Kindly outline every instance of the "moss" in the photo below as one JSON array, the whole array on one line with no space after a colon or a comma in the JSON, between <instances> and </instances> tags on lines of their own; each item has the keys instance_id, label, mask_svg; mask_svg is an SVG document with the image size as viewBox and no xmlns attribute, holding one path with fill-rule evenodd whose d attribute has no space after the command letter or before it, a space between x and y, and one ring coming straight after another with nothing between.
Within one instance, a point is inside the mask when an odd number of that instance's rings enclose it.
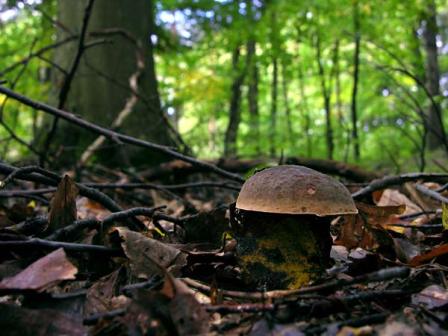
<instances>
[{"instance_id":1,"label":"moss","mask_svg":"<svg viewBox=\"0 0 448 336\"><path fill-rule=\"evenodd\" d=\"M274 224L269 220L265 223L253 223L249 225L247 234L238 238L238 252L241 266L246 277L249 281L261 286L265 285L267 289L282 288L287 288L291 289L298 288L317 278L323 271L322 253L317 240L311 228L312 223L297 223L297 219L289 217L285 218L279 217Z\"/></svg>"}]
</instances>

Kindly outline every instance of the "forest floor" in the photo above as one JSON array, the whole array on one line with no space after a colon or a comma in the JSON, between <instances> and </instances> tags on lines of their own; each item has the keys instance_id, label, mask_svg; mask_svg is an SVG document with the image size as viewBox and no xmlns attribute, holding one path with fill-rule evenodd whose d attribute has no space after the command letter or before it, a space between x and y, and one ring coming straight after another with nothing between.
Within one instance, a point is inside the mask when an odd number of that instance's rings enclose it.
<instances>
[{"instance_id":1,"label":"forest floor","mask_svg":"<svg viewBox=\"0 0 448 336\"><path fill-rule=\"evenodd\" d=\"M226 181L202 172L169 171L166 164L157 170L170 172L157 182L153 177L154 171L120 172L99 166L76 175L72 172L62 176L38 167L15 167L0 163L0 173L4 176L0 192L0 280L0 323L3 335L199 335L442 335L448 327L448 283L446 277L448 270L448 213L445 207L448 174L408 174L358 183L345 183L356 200L359 215L339 216L332 221L333 242L330 265L315 281L297 289L268 289L247 284L242 275L232 230L229 225L229 207L236 199L241 184Z\"/></svg>"}]
</instances>

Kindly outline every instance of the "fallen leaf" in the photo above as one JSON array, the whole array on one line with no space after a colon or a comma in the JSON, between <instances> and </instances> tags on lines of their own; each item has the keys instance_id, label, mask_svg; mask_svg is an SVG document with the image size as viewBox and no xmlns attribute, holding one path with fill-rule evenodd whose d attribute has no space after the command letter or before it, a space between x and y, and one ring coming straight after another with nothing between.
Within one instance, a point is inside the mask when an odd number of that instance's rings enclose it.
<instances>
[{"instance_id":1,"label":"fallen leaf","mask_svg":"<svg viewBox=\"0 0 448 336\"><path fill-rule=\"evenodd\" d=\"M123 240L121 244L126 255L129 259L132 273L139 278L144 278L148 279L155 274L161 275L160 266L167 270L176 274L181 268L187 264L187 254L174 247L151 238L149 238L140 233L134 232L122 227L114 228L115 230Z\"/></svg>"},{"instance_id":2,"label":"fallen leaf","mask_svg":"<svg viewBox=\"0 0 448 336\"><path fill-rule=\"evenodd\" d=\"M78 219L96 218L97 220L102 220L106 217L112 213L100 204L86 197L79 197L76 202L77 211L77 215Z\"/></svg>"},{"instance_id":3,"label":"fallen leaf","mask_svg":"<svg viewBox=\"0 0 448 336\"><path fill-rule=\"evenodd\" d=\"M374 239L373 235L370 231L365 228L365 222L363 218L357 215L349 215L340 217L342 221L341 226L341 230L335 242L336 245L340 245L344 246L348 249L359 247L368 248L373 248L377 246Z\"/></svg>"},{"instance_id":4,"label":"fallen leaf","mask_svg":"<svg viewBox=\"0 0 448 336\"><path fill-rule=\"evenodd\" d=\"M250 336L262 336L266 335L273 336L301 336L306 335L301 331L300 331L296 325L292 324L288 325L276 324L269 323L265 318L256 322L253 326L249 335Z\"/></svg>"},{"instance_id":5,"label":"fallen leaf","mask_svg":"<svg viewBox=\"0 0 448 336\"><path fill-rule=\"evenodd\" d=\"M67 335L76 336L87 335L87 329L83 326L81 317L72 315L64 314L52 309L47 309L33 310L7 304L0 304L0 327L4 335L17 336L52 336Z\"/></svg>"},{"instance_id":6,"label":"fallen leaf","mask_svg":"<svg viewBox=\"0 0 448 336\"><path fill-rule=\"evenodd\" d=\"M425 305L429 309L438 308L444 306L448 304L448 290L438 285L431 285L422 290L420 293L414 294L412 296L412 304L421 304Z\"/></svg>"},{"instance_id":7,"label":"fallen leaf","mask_svg":"<svg viewBox=\"0 0 448 336\"><path fill-rule=\"evenodd\" d=\"M334 244L342 245L348 248L353 248L360 247L366 249L374 249L387 242L381 242L388 235L385 229L388 228L388 225L397 221L397 215L402 213L405 209L405 205L393 206L376 206L357 202L356 205L359 212L357 215L352 215L342 216L342 226L341 231Z\"/></svg>"},{"instance_id":8,"label":"fallen leaf","mask_svg":"<svg viewBox=\"0 0 448 336\"><path fill-rule=\"evenodd\" d=\"M87 291L85 307L84 312L85 316L93 314L105 312L123 307L127 304L127 298L123 296L115 296L116 292L117 282L119 277L120 269L118 269L110 274L101 278L92 285Z\"/></svg>"},{"instance_id":9,"label":"fallen leaf","mask_svg":"<svg viewBox=\"0 0 448 336\"><path fill-rule=\"evenodd\" d=\"M379 331L378 335L381 336L415 336L420 335L420 333L414 329L408 324L396 321L391 321L393 322L389 322Z\"/></svg>"},{"instance_id":10,"label":"fallen leaf","mask_svg":"<svg viewBox=\"0 0 448 336\"><path fill-rule=\"evenodd\" d=\"M16 275L12 277L4 279L0 282L0 289L34 290L41 292L55 285L63 280L75 279L75 274L77 273L77 269L67 258L64 250L61 248L53 252L38 260Z\"/></svg>"},{"instance_id":11,"label":"fallen leaf","mask_svg":"<svg viewBox=\"0 0 448 336\"><path fill-rule=\"evenodd\" d=\"M400 238L394 238L393 240L394 244L394 248L398 259L403 262L405 263L409 263L413 258L420 254L420 248L412 243L406 239Z\"/></svg>"},{"instance_id":12,"label":"fallen leaf","mask_svg":"<svg viewBox=\"0 0 448 336\"><path fill-rule=\"evenodd\" d=\"M72 179L66 174L62 179L58 185L57 189L52 200L51 201L49 217L49 229L53 231L71 224L77 219L76 197L78 194L78 189L76 185Z\"/></svg>"},{"instance_id":13,"label":"fallen leaf","mask_svg":"<svg viewBox=\"0 0 448 336\"><path fill-rule=\"evenodd\" d=\"M209 317L203 306L197 301L192 290L181 281L176 279L167 272L161 293L172 299L170 300L169 307L171 317L179 335L198 335L207 333L208 329Z\"/></svg>"},{"instance_id":14,"label":"fallen leaf","mask_svg":"<svg viewBox=\"0 0 448 336\"><path fill-rule=\"evenodd\" d=\"M414 213L421 211L420 207L413 202L406 196L398 191L394 189L385 189L377 203L376 202L377 206L400 206L405 205L405 209L402 214L406 215Z\"/></svg>"},{"instance_id":15,"label":"fallen leaf","mask_svg":"<svg viewBox=\"0 0 448 336\"><path fill-rule=\"evenodd\" d=\"M414 267L424 264L432 260L433 258L438 257L444 255L448 253L448 244L443 244L431 250L431 251L421 255L418 255L411 259L410 263L409 264Z\"/></svg>"},{"instance_id":16,"label":"fallen leaf","mask_svg":"<svg viewBox=\"0 0 448 336\"><path fill-rule=\"evenodd\" d=\"M171 318L169 307L170 299L158 291L147 291L142 289L138 289L133 292L133 299L126 312L125 316L117 319L127 328L127 333L121 333L119 334L132 335L151 335L164 336L177 335L176 329ZM106 325L106 335L108 330Z\"/></svg>"},{"instance_id":17,"label":"fallen leaf","mask_svg":"<svg viewBox=\"0 0 448 336\"><path fill-rule=\"evenodd\" d=\"M341 330L335 335L338 336L368 336L373 335L373 328L370 326L363 326L358 328L347 326L345 326L341 328Z\"/></svg>"}]
</instances>

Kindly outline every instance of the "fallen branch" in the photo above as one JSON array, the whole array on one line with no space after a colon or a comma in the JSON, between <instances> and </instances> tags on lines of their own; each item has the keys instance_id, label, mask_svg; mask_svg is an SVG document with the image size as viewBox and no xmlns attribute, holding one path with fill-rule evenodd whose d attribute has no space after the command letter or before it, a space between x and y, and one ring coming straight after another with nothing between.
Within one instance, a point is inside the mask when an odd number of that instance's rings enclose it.
<instances>
[{"instance_id":1,"label":"fallen branch","mask_svg":"<svg viewBox=\"0 0 448 336\"><path fill-rule=\"evenodd\" d=\"M352 198L360 198L368 195L375 191L387 188L391 186L403 184L407 182L422 180L420 181L446 181L448 178L448 174L430 173L410 173L396 176L388 176L384 178L377 180L372 181L369 185L363 188L352 194Z\"/></svg>"},{"instance_id":2,"label":"fallen branch","mask_svg":"<svg viewBox=\"0 0 448 336\"><path fill-rule=\"evenodd\" d=\"M246 292L222 290L221 292L223 296L241 299L258 300L272 299L288 297L315 292L326 291L333 291L340 288L354 284L376 282L398 278L403 278L408 276L410 272L409 267L392 267L356 277L349 280L343 279L334 280L320 285L312 286L291 290L276 290L265 292ZM210 293L211 289L210 287L192 279L186 278L181 279L188 285L199 290Z\"/></svg>"},{"instance_id":3,"label":"fallen branch","mask_svg":"<svg viewBox=\"0 0 448 336\"><path fill-rule=\"evenodd\" d=\"M19 94L3 86L0 86L0 93L20 102L25 105L38 110L43 111L52 115L57 116L71 123L98 134L103 135L113 141L117 141L153 150L181 160L215 173L221 176L240 182L244 182L243 178L237 174L231 173L212 164L201 161L189 156L180 153L167 146L156 144L145 140L139 139L104 128L93 123L88 122L73 114L34 100Z\"/></svg>"},{"instance_id":4,"label":"fallen branch","mask_svg":"<svg viewBox=\"0 0 448 336\"><path fill-rule=\"evenodd\" d=\"M94 245L74 243L61 242L57 241L52 241L36 238L33 238L25 240L5 241L0 241L0 249L4 249L8 250L20 248L24 248L35 247L53 249L64 248L64 250L74 252L101 253L116 256L122 256L123 254L122 249L110 248L99 245Z\"/></svg>"}]
</instances>

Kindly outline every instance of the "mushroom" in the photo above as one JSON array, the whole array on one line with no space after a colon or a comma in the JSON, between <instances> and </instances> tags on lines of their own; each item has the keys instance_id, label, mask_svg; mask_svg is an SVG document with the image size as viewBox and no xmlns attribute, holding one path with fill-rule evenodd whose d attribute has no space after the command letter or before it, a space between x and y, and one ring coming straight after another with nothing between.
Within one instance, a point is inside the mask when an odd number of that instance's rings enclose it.
<instances>
[{"instance_id":1,"label":"mushroom","mask_svg":"<svg viewBox=\"0 0 448 336\"><path fill-rule=\"evenodd\" d=\"M282 288L298 288L319 277L329 264L332 241L330 233L330 222L335 216L354 214L358 212L350 194L343 184L331 177L306 167L295 165L284 165L266 169L256 173L245 182L238 196L233 223L238 222L238 226L233 225L237 242L237 255L244 279L249 283L269 289Z\"/></svg>"}]
</instances>

